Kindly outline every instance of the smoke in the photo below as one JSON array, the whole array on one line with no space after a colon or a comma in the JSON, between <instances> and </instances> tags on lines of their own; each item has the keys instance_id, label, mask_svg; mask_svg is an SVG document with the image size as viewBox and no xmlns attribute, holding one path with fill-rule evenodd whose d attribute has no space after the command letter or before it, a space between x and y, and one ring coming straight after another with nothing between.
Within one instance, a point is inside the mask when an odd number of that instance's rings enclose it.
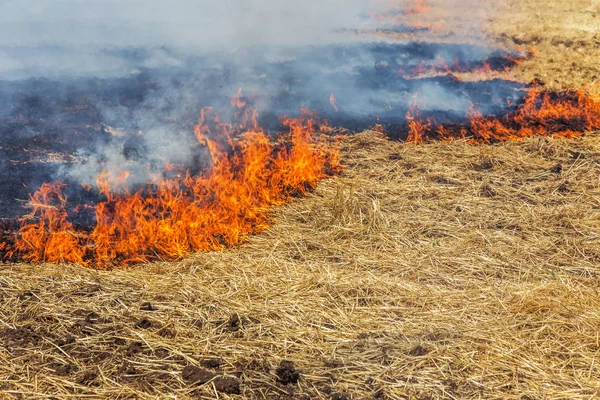
<instances>
[{"instance_id":1,"label":"smoke","mask_svg":"<svg viewBox=\"0 0 600 400\"><path fill-rule=\"evenodd\" d=\"M360 16L377 9L377 4L368 0L330 0L323 2L316 0L293 2L270 0L175 0L167 2L160 0L33 0L26 2L5 0L0 6L1 45L45 45L49 44L115 46L154 46L167 45L221 48L225 46L237 48L252 44L289 44L293 45L311 43L317 38L321 39L337 28L355 27L360 21Z\"/></svg>"},{"instance_id":2,"label":"smoke","mask_svg":"<svg viewBox=\"0 0 600 400\"><path fill-rule=\"evenodd\" d=\"M387 39L363 31L390 23L373 17L392 8L401 14L415 1L353 0L307 0L294 2L271 0L172 0L31 0L27 2L4 0L0 5L0 121L11 128L0 131L0 141L5 142L8 136L24 138L46 137L53 131L53 139L74 155L77 162L62 163L55 168L54 178L80 183L91 183L103 169L116 176L123 171L131 172L131 185L141 185L160 171L165 162L192 165L198 161L198 145L191 132L201 107L210 106L226 114L230 108L229 99L240 87L259 111L263 126L276 131L280 114L297 114L301 106L315 110L335 124L360 129L382 122L400 125L416 92L424 112L439 113L449 119L461 117L473 101L482 105L482 111L492 113L502 109L502 99L516 100L518 85L508 83L488 84L484 90L470 83L459 83L443 78L413 79L403 78L399 71L433 64L440 58L474 64L498 54L496 50L484 46L417 43ZM328 102L331 94L336 96L339 112Z\"/></svg>"}]
</instances>

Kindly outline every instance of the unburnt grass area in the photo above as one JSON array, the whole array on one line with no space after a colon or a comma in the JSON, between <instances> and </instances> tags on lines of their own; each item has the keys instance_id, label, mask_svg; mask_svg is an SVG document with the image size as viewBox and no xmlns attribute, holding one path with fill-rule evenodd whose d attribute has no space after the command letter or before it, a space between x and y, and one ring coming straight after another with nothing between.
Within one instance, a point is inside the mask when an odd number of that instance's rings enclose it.
<instances>
[{"instance_id":1,"label":"unburnt grass area","mask_svg":"<svg viewBox=\"0 0 600 400\"><path fill-rule=\"evenodd\" d=\"M600 68L597 61L600 56L600 3L594 0L575 0L567 2L552 0L542 3L538 0L528 0L522 1L510 0L503 5L500 12L494 14L490 28L495 36L500 37L502 41L510 46L523 46L536 49L536 57L519 65L515 70L520 79L527 81L534 79L543 79L550 87L557 88L591 86L597 85L600 79Z\"/></svg>"}]
</instances>

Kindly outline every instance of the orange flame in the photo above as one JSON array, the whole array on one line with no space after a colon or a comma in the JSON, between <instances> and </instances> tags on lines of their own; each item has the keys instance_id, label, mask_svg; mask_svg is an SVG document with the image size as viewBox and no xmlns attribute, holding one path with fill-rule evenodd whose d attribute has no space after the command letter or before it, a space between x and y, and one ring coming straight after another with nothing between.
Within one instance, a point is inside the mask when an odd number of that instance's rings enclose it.
<instances>
[{"instance_id":1,"label":"orange flame","mask_svg":"<svg viewBox=\"0 0 600 400\"><path fill-rule=\"evenodd\" d=\"M465 138L474 143L486 143L511 140L518 140L528 137L536 136L571 137L579 136L588 131L600 129L600 102L582 91L570 91L558 93L546 93L537 88L531 88L523 102L517 109L501 118L482 116L476 107L471 107L468 114L468 124L464 126L436 124L432 119L422 120L417 103L412 104L407 114L407 141L417 143L434 138L439 138L443 140L451 140Z\"/></svg>"},{"instance_id":2,"label":"orange flame","mask_svg":"<svg viewBox=\"0 0 600 400\"><path fill-rule=\"evenodd\" d=\"M431 126L429 122L425 122L420 118L420 114L419 109L415 107L411 107L406 115L408 130L408 135L406 141L412 143L416 144L424 142L428 131Z\"/></svg>"},{"instance_id":3,"label":"orange flame","mask_svg":"<svg viewBox=\"0 0 600 400\"><path fill-rule=\"evenodd\" d=\"M250 108L239 92L231 102L237 107L239 121L232 125L221 122L215 112L209 108L203 109L194 131L200 144L206 146L213 165L203 174L195 176L188 172L183 178L161 179L134 193L127 186L127 173L114 178L103 172L96 180L96 187L107 199L95 205L96 225L92 232L77 230L69 221L66 209L67 199L62 193L63 183L44 184L32 197L33 215L21 219L23 224L14 249L14 254L32 262L71 262L103 268L113 263L127 264L159 259L176 259L195 251L219 250L241 243L249 236L269 227L271 207L283 204L293 196L302 195L315 186L318 181L339 171L338 150L332 139L324 135L315 115L304 110L300 118L281 118L286 130L274 142L258 127L256 111Z\"/></svg>"},{"instance_id":4,"label":"orange flame","mask_svg":"<svg viewBox=\"0 0 600 400\"><path fill-rule=\"evenodd\" d=\"M493 66L490 60L484 60L480 62L461 62L457 59L449 63L442 57L438 56L430 63L422 60L417 64L413 66L400 68L398 72L404 79L410 79L427 76L444 75L449 75L453 76L457 73L480 75L478 78L483 78L487 75L493 72L501 72L508 73L512 67L532 58L535 55L531 52L507 53L495 58L502 62Z\"/></svg>"},{"instance_id":5,"label":"orange flame","mask_svg":"<svg viewBox=\"0 0 600 400\"><path fill-rule=\"evenodd\" d=\"M48 260L59 262L67 262L84 263L83 258L86 251L78 242L73 225L67 221L67 213L65 209L67 197L62 194L62 190L66 185L60 182L43 184L37 192L31 196L31 204L34 210L30 215L23 218L21 222L25 223L21 230L21 236L15 247L16 251L22 254L24 259L35 263ZM32 217L38 217L38 223L26 223Z\"/></svg>"},{"instance_id":6,"label":"orange flame","mask_svg":"<svg viewBox=\"0 0 600 400\"><path fill-rule=\"evenodd\" d=\"M470 117L470 128L474 142L487 142L503 140L516 140L533 136L575 137L580 136L583 132L600 128L600 104L585 93L579 91L567 92L553 96L548 93L544 93L534 89L529 92L523 104L518 108L516 112L502 119L485 117L475 114Z\"/></svg>"},{"instance_id":7,"label":"orange flame","mask_svg":"<svg viewBox=\"0 0 600 400\"><path fill-rule=\"evenodd\" d=\"M333 93L330 96L330 103L337 113L338 111L339 113L339 109L336 103L336 99Z\"/></svg>"},{"instance_id":8,"label":"orange flame","mask_svg":"<svg viewBox=\"0 0 600 400\"><path fill-rule=\"evenodd\" d=\"M410 107L406 115L407 124L408 128L408 135L406 141L412 143L416 144L424 142L428 131L431 127L431 123L433 123L429 119L425 121L421 118L419 105L417 99L419 93L414 94L414 101L410 103Z\"/></svg>"},{"instance_id":9,"label":"orange flame","mask_svg":"<svg viewBox=\"0 0 600 400\"><path fill-rule=\"evenodd\" d=\"M415 1L412 7L408 9L407 14L410 15L414 15L427 13L430 9L426 4L426 0L415 0Z\"/></svg>"}]
</instances>

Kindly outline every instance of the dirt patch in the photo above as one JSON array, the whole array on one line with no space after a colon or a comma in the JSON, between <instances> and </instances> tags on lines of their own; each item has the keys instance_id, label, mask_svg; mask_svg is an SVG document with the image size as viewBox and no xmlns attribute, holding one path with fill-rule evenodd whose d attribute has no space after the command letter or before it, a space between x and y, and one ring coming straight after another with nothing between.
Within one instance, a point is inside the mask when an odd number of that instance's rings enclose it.
<instances>
[{"instance_id":1,"label":"dirt patch","mask_svg":"<svg viewBox=\"0 0 600 400\"><path fill-rule=\"evenodd\" d=\"M140 307L140 310L147 311L156 311L157 309L152 303L148 302L144 302Z\"/></svg>"},{"instance_id":2,"label":"dirt patch","mask_svg":"<svg viewBox=\"0 0 600 400\"><path fill-rule=\"evenodd\" d=\"M216 377L216 374L210 371L194 366L186 366L182 371L182 376L183 380L189 384L196 384L201 385L206 383L210 381Z\"/></svg>"},{"instance_id":3,"label":"dirt patch","mask_svg":"<svg viewBox=\"0 0 600 400\"><path fill-rule=\"evenodd\" d=\"M145 316L136 321L134 325L134 326L141 329L149 329L157 325L156 324L156 323L152 321L152 320Z\"/></svg>"},{"instance_id":4,"label":"dirt patch","mask_svg":"<svg viewBox=\"0 0 600 400\"><path fill-rule=\"evenodd\" d=\"M199 363L205 368L212 369L216 369L220 367L224 364L222 359L205 359L207 360L203 360Z\"/></svg>"},{"instance_id":5,"label":"dirt patch","mask_svg":"<svg viewBox=\"0 0 600 400\"><path fill-rule=\"evenodd\" d=\"M61 376L66 376L70 374L72 370L72 365L68 364L60 364L56 366L54 371L56 375Z\"/></svg>"},{"instance_id":6,"label":"dirt patch","mask_svg":"<svg viewBox=\"0 0 600 400\"><path fill-rule=\"evenodd\" d=\"M60 339L55 343L60 347L62 347L75 343L76 340L75 337L69 334L68 333L64 339Z\"/></svg>"},{"instance_id":7,"label":"dirt patch","mask_svg":"<svg viewBox=\"0 0 600 400\"><path fill-rule=\"evenodd\" d=\"M349 395L345 393L333 392L330 397L331 400L349 400L351 399Z\"/></svg>"},{"instance_id":8,"label":"dirt patch","mask_svg":"<svg viewBox=\"0 0 600 400\"><path fill-rule=\"evenodd\" d=\"M241 388L239 380L231 377L217 377L213 382L215 389L219 392L229 394L241 394Z\"/></svg>"},{"instance_id":9,"label":"dirt patch","mask_svg":"<svg viewBox=\"0 0 600 400\"><path fill-rule=\"evenodd\" d=\"M79 374L77 378L77 382L83 385L89 385L96 384L96 381L99 376L99 372L97 368L92 368L84 371Z\"/></svg>"},{"instance_id":10,"label":"dirt patch","mask_svg":"<svg viewBox=\"0 0 600 400\"><path fill-rule=\"evenodd\" d=\"M30 324L25 326L13 329L11 328L5 328L0 331L0 339L4 344L7 348L18 347L22 347L30 345L34 345L38 343L43 339L41 337Z\"/></svg>"},{"instance_id":11,"label":"dirt patch","mask_svg":"<svg viewBox=\"0 0 600 400\"><path fill-rule=\"evenodd\" d=\"M276 370L277 381L283 385L295 384L299 382L300 377L300 373L295 367L293 362L286 360L282 360Z\"/></svg>"},{"instance_id":12,"label":"dirt patch","mask_svg":"<svg viewBox=\"0 0 600 400\"><path fill-rule=\"evenodd\" d=\"M132 342L128 347L126 351L127 356L133 356L135 355L143 352L143 343L139 342Z\"/></svg>"},{"instance_id":13,"label":"dirt patch","mask_svg":"<svg viewBox=\"0 0 600 400\"><path fill-rule=\"evenodd\" d=\"M34 291L25 291L17 296L18 300L22 301L20 302L33 301L40 301L40 300L37 295Z\"/></svg>"},{"instance_id":14,"label":"dirt patch","mask_svg":"<svg viewBox=\"0 0 600 400\"><path fill-rule=\"evenodd\" d=\"M559 163L550 168L550 172L554 173L555 174L559 174L561 173L563 169L562 164Z\"/></svg>"}]
</instances>

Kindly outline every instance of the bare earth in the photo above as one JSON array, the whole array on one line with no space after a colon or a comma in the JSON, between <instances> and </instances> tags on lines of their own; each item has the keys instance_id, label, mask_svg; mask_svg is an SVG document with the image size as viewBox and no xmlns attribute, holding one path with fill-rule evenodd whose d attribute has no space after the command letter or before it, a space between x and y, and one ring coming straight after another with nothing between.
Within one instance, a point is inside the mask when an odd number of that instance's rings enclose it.
<instances>
[{"instance_id":1,"label":"bare earth","mask_svg":"<svg viewBox=\"0 0 600 400\"><path fill-rule=\"evenodd\" d=\"M600 397L600 136L592 133L575 140L545 139L477 146L459 142L416 145L392 142L370 131L343 141L344 175L322 183L314 194L276 211L277 224L241 247L218 253L197 254L178 263L158 263L105 273L73 266L39 265L4 265L0 270L0 394L10 398L138 398L443 399L590 399ZM557 88L592 86L600 79L600 9L589 1L515 0L490 14L488 32L507 46L536 46L539 55L512 70L513 77L526 82L536 77Z\"/></svg>"}]
</instances>

